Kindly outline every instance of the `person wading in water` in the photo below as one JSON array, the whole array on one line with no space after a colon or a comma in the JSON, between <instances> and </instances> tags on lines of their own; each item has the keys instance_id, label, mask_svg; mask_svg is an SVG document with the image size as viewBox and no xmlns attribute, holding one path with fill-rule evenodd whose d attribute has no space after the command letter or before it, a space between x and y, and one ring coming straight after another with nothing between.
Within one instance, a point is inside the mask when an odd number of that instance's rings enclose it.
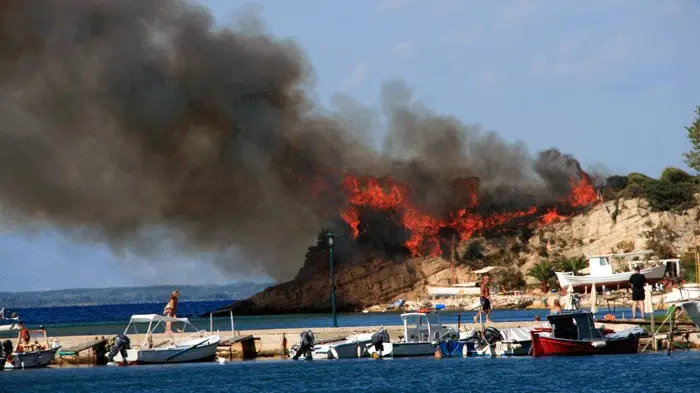
<instances>
[{"instance_id":1,"label":"person wading in water","mask_svg":"<svg viewBox=\"0 0 700 393\"><path fill-rule=\"evenodd\" d=\"M490 319L491 308L490 295L489 287L488 286L490 279L489 275L484 275L482 279L482 283L480 289L480 300L481 308L479 312L475 315L474 320L475 324L477 322L483 311L486 315L486 323L492 323Z\"/></svg>"},{"instance_id":2,"label":"person wading in water","mask_svg":"<svg viewBox=\"0 0 700 393\"><path fill-rule=\"evenodd\" d=\"M164 310L163 315L172 318L176 318L176 314L179 297L179 290L173 291L169 300ZM166 322L165 333L172 333L171 326L171 322Z\"/></svg>"},{"instance_id":3,"label":"person wading in water","mask_svg":"<svg viewBox=\"0 0 700 393\"><path fill-rule=\"evenodd\" d=\"M644 275L640 273L640 266L634 267L635 273L630 276L629 283L631 284L633 305L632 306L632 319L636 319L636 309L639 308L641 314L641 318L644 319L644 305L645 295L644 286L646 283L646 279Z\"/></svg>"}]
</instances>

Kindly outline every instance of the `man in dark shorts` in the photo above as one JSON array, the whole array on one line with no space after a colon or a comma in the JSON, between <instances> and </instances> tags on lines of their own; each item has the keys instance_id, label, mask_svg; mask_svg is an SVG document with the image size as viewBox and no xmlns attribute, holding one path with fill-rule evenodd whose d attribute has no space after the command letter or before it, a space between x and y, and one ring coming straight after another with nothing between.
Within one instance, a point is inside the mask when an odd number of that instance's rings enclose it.
<instances>
[{"instance_id":1,"label":"man in dark shorts","mask_svg":"<svg viewBox=\"0 0 700 393\"><path fill-rule=\"evenodd\" d=\"M481 308L479 312L475 315L474 319L475 323L477 322L482 313L486 313L486 322L491 324L490 316L491 310L490 293L488 285L491 278L487 275L483 275L482 282L480 289L480 300Z\"/></svg>"},{"instance_id":2,"label":"man in dark shorts","mask_svg":"<svg viewBox=\"0 0 700 393\"><path fill-rule=\"evenodd\" d=\"M633 302L632 307L632 319L636 319L636 309L639 308L641 314L641 318L644 319L644 305L645 295L644 286L646 283L646 279L644 275L640 273L640 266L637 266L634 268L635 272L630 277L629 282L631 286L632 292L632 298Z\"/></svg>"}]
</instances>

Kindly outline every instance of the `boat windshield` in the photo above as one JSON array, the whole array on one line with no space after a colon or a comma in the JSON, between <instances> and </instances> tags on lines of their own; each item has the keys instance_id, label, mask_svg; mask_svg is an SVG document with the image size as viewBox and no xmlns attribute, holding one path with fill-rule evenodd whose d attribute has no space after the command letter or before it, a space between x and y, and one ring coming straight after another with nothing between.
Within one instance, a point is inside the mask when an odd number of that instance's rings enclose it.
<instances>
[{"instance_id":1,"label":"boat windshield","mask_svg":"<svg viewBox=\"0 0 700 393\"><path fill-rule=\"evenodd\" d=\"M146 315L135 315L131 317L130 321L123 334L133 333L137 334L142 333L148 334L165 333L167 323L170 323L174 331L185 332L197 332L198 330L190 322L187 318L174 318L153 314Z\"/></svg>"},{"instance_id":2,"label":"boat windshield","mask_svg":"<svg viewBox=\"0 0 700 393\"><path fill-rule=\"evenodd\" d=\"M434 325L439 326L440 324L439 316L436 314L426 314L426 317L430 325Z\"/></svg>"},{"instance_id":3,"label":"boat windshield","mask_svg":"<svg viewBox=\"0 0 700 393\"><path fill-rule=\"evenodd\" d=\"M548 318L552 327L552 333L555 338L574 340L584 340L589 341L595 339L603 339L602 331L596 328L591 313L569 313L550 315Z\"/></svg>"}]
</instances>

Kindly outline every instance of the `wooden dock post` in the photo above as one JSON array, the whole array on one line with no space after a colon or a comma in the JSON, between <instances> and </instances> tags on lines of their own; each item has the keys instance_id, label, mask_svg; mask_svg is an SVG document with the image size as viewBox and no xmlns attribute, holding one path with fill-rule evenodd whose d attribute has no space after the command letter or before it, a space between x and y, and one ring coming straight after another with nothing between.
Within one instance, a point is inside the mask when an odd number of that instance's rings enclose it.
<instances>
[{"instance_id":1,"label":"wooden dock post","mask_svg":"<svg viewBox=\"0 0 700 393\"><path fill-rule=\"evenodd\" d=\"M656 342L655 317L653 309L651 310L650 319L650 323L651 321L650 328L650 332L652 336L652 350L657 351L658 347Z\"/></svg>"},{"instance_id":2,"label":"wooden dock post","mask_svg":"<svg viewBox=\"0 0 700 393\"><path fill-rule=\"evenodd\" d=\"M673 349L673 338L675 323L675 316L676 310L675 306L673 306L669 308L669 312L672 312L671 313L669 321L668 344L667 355L670 356L671 352Z\"/></svg>"}]
</instances>

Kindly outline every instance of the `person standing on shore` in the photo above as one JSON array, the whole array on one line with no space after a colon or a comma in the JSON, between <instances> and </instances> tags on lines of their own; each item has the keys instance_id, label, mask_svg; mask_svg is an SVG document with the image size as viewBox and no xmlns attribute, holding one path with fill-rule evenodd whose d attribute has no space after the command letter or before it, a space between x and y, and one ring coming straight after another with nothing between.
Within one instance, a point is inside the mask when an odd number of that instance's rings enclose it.
<instances>
[{"instance_id":1,"label":"person standing on shore","mask_svg":"<svg viewBox=\"0 0 700 393\"><path fill-rule=\"evenodd\" d=\"M490 319L491 308L490 295L489 287L488 286L490 279L489 275L485 274L482 279L482 283L480 289L480 303L481 307L479 312L475 315L474 320L475 324L483 313L487 314L486 315L486 323L492 323Z\"/></svg>"},{"instance_id":2,"label":"person standing on shore","mask_svg":"<svg viewBox=\"0 0 700 393\"><path fill-rule=\"evenodd\" d=\"M644 305L645 295L644 286L646 283L646 279L644 275L640 273L640 266L634 267L635 273L630 276L629 283L631 284L632 292L632 298L633 302L632 307L632 320L636 319L636 308L639 308L641 314L641 318L644 319Z\"/></svg>"},{"instance_id":3,"label":"person standing on shore","mask_svg":"<svg viewBox=\"0 0 700 393\"><path fill-rule=\"evenodd\" d=\"M176 318L176 314L179 297L179 290L173 291L169 300L167 304L164 309L163 315L172 318ZM171 326L171 322L166 322L165 333L172 333Z\"/></svg>"}]
</instances>

